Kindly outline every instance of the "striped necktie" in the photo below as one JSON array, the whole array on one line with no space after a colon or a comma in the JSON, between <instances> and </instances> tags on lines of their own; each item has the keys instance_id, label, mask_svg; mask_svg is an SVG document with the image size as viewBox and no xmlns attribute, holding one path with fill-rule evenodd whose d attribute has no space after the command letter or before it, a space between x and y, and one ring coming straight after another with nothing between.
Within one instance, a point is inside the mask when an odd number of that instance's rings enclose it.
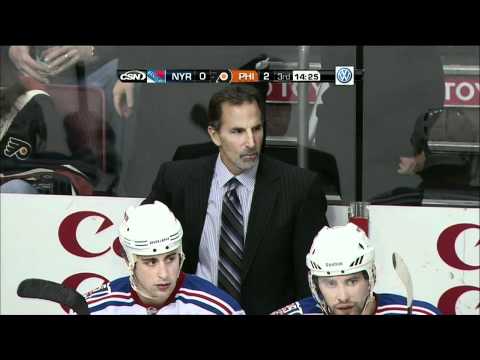
<instances>
[{"instance_id":1,"label":"striped necktie","mask_svg":"<svg viewBox=\"0 0 480 360\"><path fill-rule=\"evenodd\" d=\"M219 260L218 287L226 291L240 302L241 275L241 271L244 247L244 231L242 209L236 189L240 182L234 177L226 184L227 190L223 198L221 221L221 227L219 247Z\"/></svg>"}]
</instances>

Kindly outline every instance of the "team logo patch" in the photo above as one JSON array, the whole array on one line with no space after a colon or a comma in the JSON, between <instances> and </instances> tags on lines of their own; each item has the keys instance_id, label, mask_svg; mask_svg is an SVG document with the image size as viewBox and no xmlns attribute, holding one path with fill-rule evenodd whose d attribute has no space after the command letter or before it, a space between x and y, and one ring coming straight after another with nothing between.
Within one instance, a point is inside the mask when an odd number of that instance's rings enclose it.
<instances>
[{"instance_id":1,"label":"team logo patch","mask_svg":"<svg viewBox=\"0 0 480 360\"><path fill-rule=\"evenodd\" d=\"M85 293L84 297L88 297L94 293L101 292L110 292L111 290L109 286L108 287L108 283L104 283L96 288Z\"/></svg>"},{"instance_id":2,"label":"team logo patch","mask_svg":"<svg viewBox=\"0 0 480 360\"><path fill-rule=\"evenodd\" d=\"M32 147L31 144L23 140L13 137L9 137L7 144L3 152L5 156L10 157L15 157L20 160L24 160L29 157L32 151Z\"/></svg>"},{"instance_id":3,"label":"team logo patch","mask_svg":"<svg viewBox=\"0 0 480 360\"><path fill-rule=\"evenodd\" d=\"M285 307L273 312L272 315L287 315L302 314L302 310L300 309L299 304L300 303L296 302L285 306Z\"/></svg>"}]
</instances>

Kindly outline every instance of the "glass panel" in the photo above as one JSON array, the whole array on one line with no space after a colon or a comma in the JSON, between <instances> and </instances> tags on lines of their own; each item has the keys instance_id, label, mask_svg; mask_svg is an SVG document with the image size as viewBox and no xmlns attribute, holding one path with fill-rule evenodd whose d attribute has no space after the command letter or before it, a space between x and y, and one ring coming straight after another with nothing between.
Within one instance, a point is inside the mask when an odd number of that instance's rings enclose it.
<instances>
[{"instance_id":1,"label":"glass panel","mask_svg":"<svg viewBox=\"0 0 480 360\"><path fill-rule=\"evenodd\" d=\"M479 47L431 46L383 46L379 47L365 47L365 99L364 103L365 125L365 166L364 170L365 198L374 204L478 206L479 194L478 182L479 76Z\"/></svg>"},{"instance_id":2,"label":"glass panel","mask_svg":"<svg viewBox=\"0 0 480 360\"><path fill-rule=\"evenodd\" d=\"M18 95L32 89L40 89L46 93L34 93L31 113L21 115L25 119L14 123L39 123L36 129L19 129L15 136L11 131L1 140L6 141L12 136L30 143L31 152L21 158L20 153L2 158L13 166L3 170L19 178L19 171L48 167L49 173L40 172L27 182L35 188L30 191L52 194L71 194L73 185L76 194L145 197L149 192L161 163L191 155L191 147L183 146L197 144L195 156L213 151L206 129L207 109L211 95L225 85L216 83L133 84L118 82L117 70L214 69L253 69L257 66L277 70L298 68L301 59L309 69L334 69L335 65L355 65L355 47L291 46L86 46L77 47L57 46L2 47L2 86L9 90L13 84L22 85ZM335 88L331 83L305 83L306 92L302 126L299 126L299 95L302 84L285 83L259 83L255 85L266 97L267 138L265 149L267 154L296 165L304 152L296 151L299 143L303 144L308 161L303 165L322 174L327 194L341 196L347 200L354 200L354 134L355 96L354 87ZM120 96L128 94L132 109L122 107L123 117L114 109L113 90L115 83ZM307 51L300 60L302 48ZM63 173L57 171L58 166L62 166ZM24 55L30 59L26 66ZM300 130L303 135L299 142Z\"/></svg>"}]
</instances>

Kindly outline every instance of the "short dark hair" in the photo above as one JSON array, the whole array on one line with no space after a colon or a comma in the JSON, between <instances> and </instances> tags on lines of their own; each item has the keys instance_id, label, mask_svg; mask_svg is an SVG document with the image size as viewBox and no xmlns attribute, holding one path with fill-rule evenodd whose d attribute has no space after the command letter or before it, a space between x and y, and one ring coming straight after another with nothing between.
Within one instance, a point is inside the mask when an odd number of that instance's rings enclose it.
<instances>
[{"instance_id":1,"label":"short dark hair","mask_svg":"<svg viewBox=\"0 0 480 360\"><path fill-rule=\"evenodd\" d=\"M256 88L249 86L240 86L229 86L215 93L210 100L208 111L208 125L217 130L220 129L222 112L222 104L227 103L233 105L240 105L244 103L249 103L256 102L260 109L262 116L262 123L264 120L264 104L263 98Z\"/></svg>"},{"instance_id":2,"label":"short dark hair","mask_svg":"<svg viewBox=\"0 0 480 360\"><path fill-rule=\"evenodd\" d=\"M369 276L367 271L366 270L362 270L362 274L365 280L369 281Z\"/></svg>"}]
</instances>

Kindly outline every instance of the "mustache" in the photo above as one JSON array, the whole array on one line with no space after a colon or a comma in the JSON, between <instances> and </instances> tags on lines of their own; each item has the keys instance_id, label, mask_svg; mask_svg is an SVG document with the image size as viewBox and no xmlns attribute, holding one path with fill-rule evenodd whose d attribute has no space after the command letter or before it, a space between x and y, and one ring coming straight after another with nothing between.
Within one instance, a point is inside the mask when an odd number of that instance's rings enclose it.
<instances>
[{"instance_id":1,"label":"mustache","mask_svg":"<svg viewBox=\"0 0 480 360\"><path fill-rule=\"evenodd\" d=\"M250 153L240 154L240 157L251 156L255 155L258 156L258 152L252 152Z\"/></svg>"},{"instance_id":2,"label":"mustache","mask_svg":"<svg viewBox=\"0 0 480 360\"><path fill-rule=\"evenodd\" d=\"M342 303L343 304L338 304L333 307L335 311L351 311L356 309L357 308L358 308L357 304L351 303L350 304Z\"/></svg>"}]
</instances>

